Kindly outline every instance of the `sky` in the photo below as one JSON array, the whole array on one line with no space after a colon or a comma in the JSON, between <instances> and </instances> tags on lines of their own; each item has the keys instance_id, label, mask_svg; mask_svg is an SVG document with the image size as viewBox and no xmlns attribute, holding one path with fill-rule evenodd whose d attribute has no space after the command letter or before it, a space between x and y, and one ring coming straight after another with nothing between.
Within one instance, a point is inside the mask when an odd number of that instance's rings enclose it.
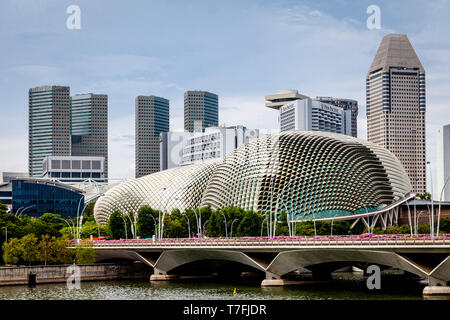
<instances>
[{"instance_id":1,"label":"sky","mask_svg":"<svg viewBox=\"0 0 450 320\"><path fill-rule=\"evenodd\" d=\"M110 178L134 178L134 98L139 95L155 95L170 99L170 129L181 132L183 128L183 95L186 90L205 90L219 94L219 123L228 125L241 124L251 128L278 129L278 111L266 108L264 96L282 89L295 89L308 96L331 96L355 99L359 102L358 137L366 140L365 77L383 36L390 33L407 34L426 71L427 116L427 157L436 178L437 130L450 122L450 36L450 0L422 1L362 1L226 0L155 1L121 0L98 1L88 0L0 0L0 171L28 171L28 88L45 85L70 85L71 95L90 92L108 95L109 173ZM371 4L380 7L381 29L368 29L366 22L370 15L366 11ZM66 22L70 15L66 11L71 4L80 7L80 29L67 29Z\"/></svg>"}]
</instances>

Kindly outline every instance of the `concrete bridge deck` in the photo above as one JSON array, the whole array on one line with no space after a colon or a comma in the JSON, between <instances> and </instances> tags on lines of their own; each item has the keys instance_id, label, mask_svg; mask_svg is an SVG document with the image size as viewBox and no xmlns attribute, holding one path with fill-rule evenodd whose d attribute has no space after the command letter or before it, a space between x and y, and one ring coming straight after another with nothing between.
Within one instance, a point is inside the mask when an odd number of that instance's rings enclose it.
<instances>
[{"instance_id":1,"label":"concrete bridge deck","mask_svg":"<svg viewBox=\"0 0 450 320\"><path fill-rule=\"evenodd\" d=\"M266 275L262 285L282 285L287 283L283 279L293 271L303 268L311 270L317 279L326 278L335 270L347 266L357 265L362 266L373 264L400 269L416 275L421 278L428 279L429 286L442 286L448 288L450 281L450 234L431 239L425 236L412 238L408 236L360 237L354 236L316 237L281 237L273 239L261 238L162 239L155 241L145 239L94 241L94 247L97 251L97 259L101 261L117 258L142 261L154 269L153 280L173 278L183 274L200 273L243 271L256 271Z\"/></svg>"}]
</instances>

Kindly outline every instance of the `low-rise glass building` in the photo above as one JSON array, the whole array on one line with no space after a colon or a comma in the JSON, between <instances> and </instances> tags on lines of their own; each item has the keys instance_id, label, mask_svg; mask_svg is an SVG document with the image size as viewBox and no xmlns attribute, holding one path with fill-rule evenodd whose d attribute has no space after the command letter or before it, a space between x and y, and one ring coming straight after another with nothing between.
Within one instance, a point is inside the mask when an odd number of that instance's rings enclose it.
<instances>
[{"instance_id":1,"label":"low-rise glass building","mask_svg":"<svg viewBox=\"0 0 450 320\"><path fill-rule=\"evenodd\" d=\"M77 216L77 210L81 212L84 207L84 195L82 191L69 185L41 179L17 179L12 181L12 212L15 214L25 214L33 217L37 217L45 213L50 213L59 214L66 218L73 218Z\"/></svg>"}]
</instances>

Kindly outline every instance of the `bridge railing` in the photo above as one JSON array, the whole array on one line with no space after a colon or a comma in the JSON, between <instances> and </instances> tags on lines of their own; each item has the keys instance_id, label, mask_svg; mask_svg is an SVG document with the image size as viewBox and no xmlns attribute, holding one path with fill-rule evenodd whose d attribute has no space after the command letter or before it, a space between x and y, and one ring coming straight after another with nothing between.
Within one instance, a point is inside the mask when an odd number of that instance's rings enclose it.
<instances>
[{"instance_id":1,"label":"bridge railing","mask_svg":"<svg viewBox=\"0 0 450 320\"><path fill-rule=\"evenodd\" d=\"M428 235L413 236L413 237L401 235L391 235L383 237L375 236L343 236L299 237L277 237L273 238L261 237L223 238L165 238L154 241L151 239L110 240L94 240L95 247L127 247L131 246L174 247L190 247L194 246L203 247L225 246L239 247L243 246L247 247L252 246L311 246L388 246L437 245L450 245L450 234L446 234L432 239Z\"/></svg>"}]
</instances>

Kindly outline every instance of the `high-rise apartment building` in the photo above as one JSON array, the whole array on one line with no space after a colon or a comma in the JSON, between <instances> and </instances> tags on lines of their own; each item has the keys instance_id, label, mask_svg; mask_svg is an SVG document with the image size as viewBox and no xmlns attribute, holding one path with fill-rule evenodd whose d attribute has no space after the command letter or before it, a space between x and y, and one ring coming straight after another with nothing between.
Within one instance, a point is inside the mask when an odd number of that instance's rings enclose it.
<instances>
[{"instance_id":1,"label":"high-rise apartment building","mask_svg":"<svg viewBox=\"0 0 450 320\"><path fill-rule=\"evenodd\" d=\"M413 192L422 193L426 191L426 163L425 134L425 113L426 109L425 96L425 71L406 35L391 34L384 37L367 74L366 81L366 103L368 140L386 148L395 154L403 165L410 179Z\"/></svg>"},{"instance_id":2,"label":"high-rise apartment building","mask_svg":"<svg viewBox=\"0 0 450 320\"><path fill-rule=\"evenodd\" d=\"M443 128L439 130L438 151L437 181L437 195L435 195L435 199L440 199L442 192L442 200L450 201L450 124L443 126Z\"/></svg>"},{"instance_id":3,"label":"high-rise apartment building","mask_svg":"<svg viewBox=\"0 0 450 320\"><path fill-rule=\"evenodd\" d=\"M70 125L71 121L70 112L70 88L66 86L42 86L29 89L29 175L32 177L41 177L43 170L42 160L48 156L69 156L71 153L71 130Z\"/></svg>"},{"instance_id":4,"label":"high-rise apartment building","mask_svg":"<svg viewBox=\"0 0 450 320\"><path fill-rule=\"evenodd\" d=\"M287 103L301 99L306 99L310 97L300 94L299 94L297 90L278 90L276 94L270 95L265 96L266 103L265 105L266 107L278 110L284 105L288 104Z\"/></svg>"},{"instance_id":5,"label":"high-rise apartment building","mask_svg":"<svg viewBox=\"0 0 450 320\"><path fill-rule=\"evenodd\" d=\"M187 91L184 95L184 130L190 132L202 132L205 128L213 126L218 126L218 95L205 91Z\"/></svg>"},{"instance_id":6,"label":"high-rise apartment building","mask_svg":"<svg viewBox=\"0 0 450 320\"><path fill-rule=\"evenodd\" d=\"M108 175L108 99L107 95L90 93L76 95L71 97L71 145L71 156L77 156L104 157L104 174L106 179Z\"/></svg>"},{"instance_id":7,"label":"high-rise apartment building","mask_svg":"<svg viewBox=\"0 0 450 320\"><path fill-rule=\"evenodd\" d=\"M152 96L138 96L135 100L135 137L136 141L135 148L135 167L136 177L139 177L160 171L160 132L169 132L169 100L160 97Z\"/></svg>"},{"instance_id":8,"label":"high-rise apartment building","mask_svg":"<svg viewBox=\"0 0 450 320\"><path fill-rule=\"evenodd\" d=\"M329 104L337 106L343 109L344 110L350 110L351 112L351 134L353 137L357 137L357 126L358 106L358 102L355 100L342 98L326 97L316 97L316 100Z\"/></svg>"},{"instance_id":9,"label":"high-rise apartment building","mask_svg":"<svg viewBox=\"0 0 450 320\"><path fill-rule=\"evenodd\" d=\"M306 99L300 99L286 104L279 109L280 113L279 124L280 122L280 131L294 131L298 130L305 131L323 131L351 135L351 110L345 110L339 107L308 98Z\"/></svg>"}]
</instances>

